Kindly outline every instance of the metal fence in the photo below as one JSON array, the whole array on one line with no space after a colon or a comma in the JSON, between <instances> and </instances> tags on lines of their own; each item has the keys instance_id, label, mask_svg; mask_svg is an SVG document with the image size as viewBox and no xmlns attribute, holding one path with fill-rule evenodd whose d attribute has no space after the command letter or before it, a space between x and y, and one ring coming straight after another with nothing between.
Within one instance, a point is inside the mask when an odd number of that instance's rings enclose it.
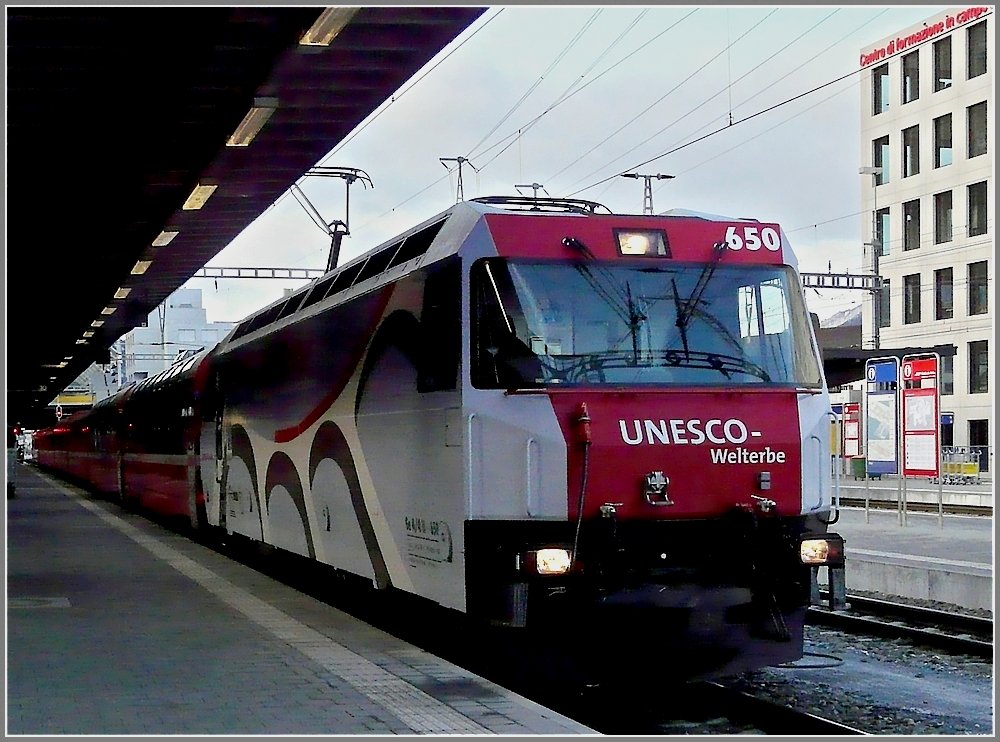
<instances>
[{"instance_id":1,"label":"metal fence","mask_svg":"<svg viewBox=\"0 0 1000 742\"><path fill-rule=\"evenodd\" d=\"M981 447L959 446L941 446L942 459L941 470L943 484L980 484L982 470L980 465L981 453Z\"/></svg>"}]
</instances>

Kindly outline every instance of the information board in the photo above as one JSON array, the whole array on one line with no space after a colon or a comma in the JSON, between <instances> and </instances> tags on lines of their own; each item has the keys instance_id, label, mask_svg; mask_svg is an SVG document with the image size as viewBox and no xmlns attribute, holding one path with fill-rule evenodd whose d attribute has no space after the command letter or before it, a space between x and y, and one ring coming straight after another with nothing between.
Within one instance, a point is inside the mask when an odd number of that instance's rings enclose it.
<instances>
[{"instance_id":1,"label":"information board","mask_svg":"<svg viewBox=\"0 0 1000 742\"><path fill-rule=\"evenodd\" d=\"M903 474L907 476L919 476L938 477L940 465L939 398L939 358L937 354L913 356L904 356L901 363L902 391Z\"/></svg>"},{"instance_id":2,"label":"information board","mask_svg":"<svg viewBox=\"0 0 1000 742\"><path fill-rule=\"evenodd\" d=\"M866 469L869 474L899 474L899 437L898 393L899 361L894 357L889 358L869 359L866 363L865 403L864 407L865 431Z\"/></svg>"}]
</instances>

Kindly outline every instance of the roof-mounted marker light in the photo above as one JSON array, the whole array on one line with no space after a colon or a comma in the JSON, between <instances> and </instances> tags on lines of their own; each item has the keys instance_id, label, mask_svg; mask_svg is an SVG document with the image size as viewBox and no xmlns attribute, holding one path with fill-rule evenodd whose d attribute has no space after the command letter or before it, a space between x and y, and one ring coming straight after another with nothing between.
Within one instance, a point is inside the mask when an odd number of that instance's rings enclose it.
<instances>
[{"instance_id":1,"label":"roof-mounted marker light","mask_svg":"<svg viewBox=\"0 0 1000 742\"><path fill-rule=\"evenodd\" d=\"M182 206L182 210L197 210L202 208L218 187L218 184L204 183L198 183L195 187Z\"/></svg>"},{"instance_id":2,"label":"roof-mounted marker light","mask_svg":"<svg viewBox=\"0 0 1000 742\"><path fill-rule=\"evenodd\" d=\"M226 146L235 147L244 147L250 144L277 108L279 99L272 97L259 97L254 99L254 104L232 135L226 142Z\"/></svg>"},{"instance_id":3,"label":"roof-mounted marker light","mask_svg":"<svg viewBox=\"0 0 1000 742\"><path fill-rule=\"evenodd\" d=\"M299 44L307 46L328 46L358 11L358 8L340 7L332 7L324 10L313 24L300 39Z\"/></svg>"}]
</instances>

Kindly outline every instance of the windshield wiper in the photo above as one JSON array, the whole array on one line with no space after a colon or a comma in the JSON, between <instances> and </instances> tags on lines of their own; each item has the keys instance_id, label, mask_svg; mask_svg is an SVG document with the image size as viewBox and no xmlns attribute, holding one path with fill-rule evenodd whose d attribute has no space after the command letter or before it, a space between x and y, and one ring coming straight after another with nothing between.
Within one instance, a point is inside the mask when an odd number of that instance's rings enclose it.
<instances>
[{"instance_id":1,"label":"windshield wiper","mask_svg":"<svg viewBox=\"0 0 1000 742\"><path fill-rule=\"evenodd\" d=\"M677 309L676 324L680 330L682 339L685 349L685 354L688 354L686 335L686 328L696 307L700 302L702 296L716 268L725 252L728 242L720 241L713 246L713 254L710 262L704 266L690 295L683 305ZM677 301L675 289L675 302Z\"/></svg>"},{"instance_id":2,"label":"windshield wiper","mask_svg":"<svg viewBox=\"0 0 1000 742\"><path fill-rule=\"evenodd\" d=\"M631 291L630 283L626 281L626 288L628 312L628 323L632 341L633 361L637 365L639 361L638 330L642 323L647 319L647 316L636 310Z\"/></svg>"}]
</instances>

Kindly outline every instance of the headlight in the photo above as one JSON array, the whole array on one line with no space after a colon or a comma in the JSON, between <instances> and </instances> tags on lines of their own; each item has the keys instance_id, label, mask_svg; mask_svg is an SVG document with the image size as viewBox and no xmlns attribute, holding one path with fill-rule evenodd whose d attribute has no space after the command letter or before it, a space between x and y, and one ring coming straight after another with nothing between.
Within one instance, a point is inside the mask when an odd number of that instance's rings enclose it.
<instances>
[{"instance_id":1,"label":"headlight","mask_svg":"<svg viewBox=\"0 0 1000 742\"><path fill-rule=\"evenodd\" d=\"M544 548L536 551L528 552L528 567L540 575L560 575L568 572L571 564L570 550L559 548Z\"/></svg>"},{"instance_id":2,"label":"headlight","mask_svg":"<svg viewBox=\"0 0 1000 742\"><path fill-rule=\"evenodd\" d=\"M813 566L828 565L843 565L844 558L843 538L837 534L830 534L822 537L805 537L800 543L800 561L804 564Z\"/></svg>"},{"instance_id":3,"label":"headlight","mask_svg":"<svg viewBox=\"0 0 1000 742\"><path fill-rule=\"evenodd\" d=\"M620 254L627 256L633 255L671 257L667 245L665 233L657 230L615 230Z\"/></svg>"}]
</instances>

